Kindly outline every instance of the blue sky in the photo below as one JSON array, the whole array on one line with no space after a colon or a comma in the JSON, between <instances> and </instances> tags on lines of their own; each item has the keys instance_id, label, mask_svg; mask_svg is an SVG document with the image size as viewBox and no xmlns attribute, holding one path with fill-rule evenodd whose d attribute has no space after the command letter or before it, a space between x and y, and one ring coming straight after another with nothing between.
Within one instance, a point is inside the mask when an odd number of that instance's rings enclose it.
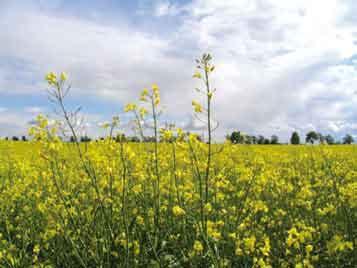
<instances>
[{"instance_id":1,"label":"blue sky","mask_svg":"<svg viewBox=\"0 0 357 268\"><path fill-rule=\"evenodd\" d=\"M357 2L352 0L273 0L191 0L155 0L118 1L110 0L11 0L2 0L0 7L0 136L24 135L29 123L39 112L53 117L52 108L46 98L44 76L48 71L67 72L73 87L69 102L69 106L79 105L83 107L82 113L88 123L87 132L93 135L100 135L97 125L118 113L125 123L129 118L123 114L123 105L136 99L141 89L155 82L161 87L166 120L172 121L188 130L200 130L200 124L192 118L191 100L199 98L193 89L198 85L191 77L194 70L194 59L204 52L212 52L217 66L216 73L212 79L217 91L215 98L215 117L222 123L216 134L218 138L235 129L254 134L272 135L277 134L285 140L295 129L302 134L312 129L339 137L346 133L357 134Z\"/></svg>"}]
</instances>

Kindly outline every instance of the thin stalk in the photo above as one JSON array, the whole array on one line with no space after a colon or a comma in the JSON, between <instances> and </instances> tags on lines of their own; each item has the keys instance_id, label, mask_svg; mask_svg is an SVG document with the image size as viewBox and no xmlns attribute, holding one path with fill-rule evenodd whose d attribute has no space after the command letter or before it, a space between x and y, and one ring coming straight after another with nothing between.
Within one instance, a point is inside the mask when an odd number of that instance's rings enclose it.
<instances>
[{"instance_id":1,"label":"thin stalk","mask_svg":"<svg viewBox=\"0 0 357 268\"><path fill-rule=\"evenodd\" d=\"M208 142L208 148L207 159L205 175L205 204L207 204L209 200L209 181L211 164L211 160L212 152L211 154L212 146L212 139L211 118L211 99L210 92L211 94L208 73L208 66L206 62L204 66L205 74L205 81L207 97L207 122ZM205 223L205 231L207 234L207 227ZM205 215L205 221L207 221L207 217Z\"/></svg>"},{"instance_id":2,"label":"thin stalk","mask_svg":"<svg viewBox=\"0 0 357 268\"><path fill-rule=\"evenodd\" d=\"M152 114L154 122L154 135L155 139L154 144L154 160L156 180L156 202L157 200L156 207L156 214L155 223L156 229L158 229L160 225L160 208L161 204L160 199L161 198L160 193L160 180L159 165L158 154L159 156L158 149L158 131L157 126L158 124L157 119L157 115L156 106L154 102L154 98L152 96L151 98Z\"/></svg>"}]
</instances>

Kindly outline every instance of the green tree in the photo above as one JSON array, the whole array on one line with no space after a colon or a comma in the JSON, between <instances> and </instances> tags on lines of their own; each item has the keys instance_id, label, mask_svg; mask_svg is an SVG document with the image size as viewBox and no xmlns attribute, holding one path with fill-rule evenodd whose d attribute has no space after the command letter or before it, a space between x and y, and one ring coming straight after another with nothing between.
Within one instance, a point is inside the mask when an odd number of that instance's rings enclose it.
<instances>
[{"instance_id":1,"label":"green tree","mask_svg":"<svg viewBox=\"0 0 357 268\"><path fill-rule=\"evenodd\" d=\"M80 142L90 142L91 140L91 138L86 135L85 136L81 136L80 138Z\"/></svg>"},{"instance_id":2,"label":"green tree","mask_svg":"<svg viewBox=\"0 0 357 268\"><path fill-rule=\"evenodd\" d=\"M240 131L233 131L231 135L230 136L230 141L234 144L240 144L244 143L244 137L241 133Z\"/></svg>"},{"instance_id":3,"label":"green tree","mask_svg":"<svg viewBox=\"0 0 357 268\"><path fill-rule=\"evenodd\" d=\"M326 138L323 134L319 133L317 133L319 142L321 143L319 144L324 144L326 142Z\"/></svg>"},{"instance_id":4,"label":"green tree","mask_svg":"<svg viewBox=\"0 0 357 268\"><path fill-rule=\"evenodd\" d=\"M317 132L313 131L309 131L306 135L305 141L307 142L305 143L309 143L314 144L315 142L315 141L319 140L319 134Z\"/></svg>"},{"instance_id":5,"label":"green tree","mask_svg":"<svg viewBox=\"0 0 357 268\"><path fill-rule=\"evenodd\" d=\"M265 137L264 142L263 144L267 145L270 144L270 141L267 137L266 139Z\"/></svg>"},{"instance_id":6,"label":"green tree","mask_svg":"<svg viewBox=\"0 0 357 268\"><path fill-rule=\"evenodd\" d=\"M290 139L290 143L294 145L296 145L300 144L300 137L299 135L295 130L292 134L291 138Z\"/></svg>"},{"instance_id":7,"label":"green tree","mask_svg":"<svg viewBox=\"0 0 357 268\"><path fill-rule=\"evenodd\" d=\"M343 144L352 144L354 141L354 139L351 135L347 134L346 134L343 139Z\"/></svg>"},{"instance_id":8,"label":"green tree","mask_svg":"<svg viewBox=\"0 0 357 268\"><path fill-rule=\"evenodd\" d=\"M248 135L244 137L246 138L245 139L244 143L247 144L252 144L253 143L252 138L252 136Z\"/></svg>"},{"instance_id":9,"label":"green tree","mask_svg":"<svg viewBox=\"0 0 357 268\"><path fill-rule=\"evenodd\" d=\"M271 137L270 144L275 144L273 145L279 144L279 139L277 135L272 135Z\"/></svg>"},{"instance_id":10,"label":"green tree","mask_svg":"<svg viewBox=\"0 0 357 268\"><path fill-rule=\"evenodd\" d=\"M251 135L252 144L257 144L257 137L253 135L252 137Z\"/></svg>"},{"instance_id":11,"label":"green tree","mask_svg":"<svg viewBox=\"0 0 357 268\"><path fill-rule=\"evenodd\" d=\"M264 144L265 139L264 136L260 135L259 135L257 139L257 144Z\"/></svg>"},{"instance_id":12,"label":"green tree","mask_svg":"<svg viewBox=\"0 0 357 268\"><path fill-rule=\"evenodd\" d=\"M325 139L326 143L330 145L335 144L335 140L333 136L329 134L325 136Z\"/></svg>"}]
</instances>

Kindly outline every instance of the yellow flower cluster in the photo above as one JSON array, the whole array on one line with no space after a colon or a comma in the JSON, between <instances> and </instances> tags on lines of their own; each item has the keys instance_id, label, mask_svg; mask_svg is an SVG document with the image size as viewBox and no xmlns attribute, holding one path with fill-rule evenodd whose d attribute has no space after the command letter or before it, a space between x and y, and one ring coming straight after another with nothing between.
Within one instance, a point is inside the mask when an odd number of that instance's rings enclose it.
<instances>
[{"instance_id":1,"label":"yellow flower cluster","mask_svg":"<svg viewBox=\"0 0 357 268\"><path fill-rule=\"evenodd\" d=\"M199 175L192 167L192 161L197 161L198 171L203 172L206 166L204 160L205 144L191 137L192 143L182 134L182 139L170 139L170 143L159 144L160 179L160 219L156 219L157 211L153 201L158 197L153 172L154 168L150 152L151 144L116 144L112 139L88 143L82 161L75 153L76 148L53 138L56 133L46 117L38 116L36 125L30 130L37 140L25 143L0 142L0 173L2 182L0 200L0 266L6 267L7 263L43 264L66 266L69 261L73 267L82 261L86 265L110 258L119 264L126 259L132 267L145 265L143 260L152 258L153 262L158 260L150 252L151 239L158 233L165 238L161 250L182 265L186 264L197 265L204 263L219 266L221 262L230 267L323 267L327 265L354 267L356 251L356 235L354 221L357 214L357 202L353 193L357 177L354 168L357 164L357 156L354 149L346 146L314 148L310 147L268 146L263 147L226 145L222 154L213 156L213 167L216 174L211 178L209 192L213 199L203 205L201 215ZM174 136L175 130L166 130L161 133L168 139ZM176 248L175 252L186 252L186 259L180 253L172 255L171 248ZM207 235L203 232L202 215L207 226ZM112 239L115 247L105 248ZM33 245L30 250L23 251L27 245ZM194 159L190 153L192 149L196 151ZM53 256L53 251L60 252L57 256ZM329 169L322 168L329 162ZM215 250L219 250L219 257L215 255Z\"/></svg>"},{"instance_id":2,"label":"yellow flower cluster","mask_svg":"<svg viewBox=\"0 0 357 268\"><path fill-rule=\"evenodd\" d=\"M46 75L45 79L48 83L48 84L52 86L57 84L58 82L57 75L53 72L51 72ZM68 77L66 73L65 72L61 72L59 76L61 82L65 82L66 81Z\"/></svg>"},{"instance_id":3,"label":"yellow flower cluster","mask_svg":"<svg viewBox=\"0 0 357 268\"><path fill-rule=\"evenodd\" d=\"M203 112L203 108L202 108L201 104L200 104L197 102L196 101L192 101L192 105L194 109L195 112L197 113L201 113Z\"/></svg>"},{"instance_id":4,"label":"yellow flower cluster","mask_svg":"<svg viewBox=\"0 0 357 268\"><path fill-rule=\"evenodd\" d=\"M137 109L137 105L132 103L130 103L126 105L124 109L125 112L135 111Z\"/></svg>"}]
</instances>

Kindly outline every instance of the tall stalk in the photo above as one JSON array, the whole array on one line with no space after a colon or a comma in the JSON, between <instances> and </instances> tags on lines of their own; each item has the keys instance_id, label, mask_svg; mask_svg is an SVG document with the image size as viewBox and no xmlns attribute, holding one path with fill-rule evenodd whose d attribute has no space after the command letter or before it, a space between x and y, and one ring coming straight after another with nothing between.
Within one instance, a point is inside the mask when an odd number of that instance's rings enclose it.
<instances>
[{"instance_id":1,"label":"tall stalk","mask_svg":"<svg viewBox=\"0 0 357 268\"><path fill-rule=\"evenodd\" d=\"M154 141L154 170L155 182L153 187L154 189L154 204L155 214L154 219L155 227L154 226L156 238L160 238L158 237L160 224L160 212L161 202L160 177L159 148L158 144L159 140L159 135L158 131L159 125L158 119L160 114L159 107L160 101L160 97L159 90L158 86L154 84L149 92L149 89L144 89L141 94L140 101L146 103L150 106L152 119L153 121ZM144 136L142 122L148 112L144 107L139 108L136 104L127 104L125 108L126 112L132 111L135 115L135 119L136 127L139 131L142 141L145 141Z\"/></svg>"},{"instance_id":2,"label":"tall stalk","mask_svg":"<svg viewBox=\"0 0 357 268\"><path fill-rule=\"evenodd\" d=\"M203 202L206 206L209 202L209 191L210 177L212 157L212 132L215 130L212 126L212 97L215 90L211 90L209 75L213 72L215 67L211 63L212 58L210 54L203 54L202 58L196 60L197 66L197 70L193 77L203 81L204 85L204 90L197 88L196 89L199 93L203 94L205 98L205 109L197 102L193 100L192 104L194 108L195 114L196 119L206 124L207 126L207 133L208 137L207 144L206 165L204 173L204 196L201 196L201 200L203 197ZM204 222L202 223L205 235L207 236L207 215L201 215L202 218L204 218ZM203 117L199 115L203 113Z\"/></svg>"},{"instance_id":3,"label":"tall stalk","mask_svg":"<svg viewBox=\"0 0 357 268\"><path fill-rule=\"evenodd\" d=\"M156 106L154 97L151 97L152 114L153 118L154 130L154 164L156 180L156 198L157 202L156 207L156 215L155 224L158 228L159 227L160 221L160 200L161 196L160 191L160 178L159 165L158 154L159 156L158 149L158 124Z\"/></svg>"},{"instance_id":4,"label":"tall stalk","mask_svg":"<svg viewBox=\"0 0 357 268\"><path fill-rule=\"evenodd\" d=\"M207 122L208 142L207 140L208 145L207 162L206 166L205 179L205 202L207 205L208 201L208 189L211 164L211 160L212 152L211 154L212 146L212 138L211 117L211 97L212 97L210 88L209 77L208 78L209 69L208 60L205 60L204 63L205 83L206 87L207 99Z\"/></svg>"},{"instance_id":5,"label":"tall stalk","mask_svg":"<svg viewBox=\"0 0 357 268\"><path fill-rule=\"evenodd\" d=\"M129 230L128 223L127 206L127 202L126 198L127 194L127 166L124 149L124 141L122 137L120 137L120 156L123 167L122 170L122 184L123 182L122 191L122 211L123 223L125 231L126 246L126 250L125 267L129 267L130 253L129 242L130 244Z\"/></svg>"},{"instance_id":6,"label":"tall stalk","mask_svg":"<svg viewBox=\"0 0 357 268\"><path fill-rule=\"evenodd\" d=\"M60 107L60 113L64 119L66 124L69 129L74 141L81 165L87 175L91 181L91 185L95 191L97 199L103 215L104 219L104 223L107 228L107 241L109 245L112 245L114 241L114 235L111 220L107 214L103 200L98 186L96 173L90 160L84 154L81 148L80 143L73 121L77 119L77 114L80 109L78 109L74 112L69 112L65 106L64 100L71 88L69 85L65 90L64 88L67 77L65 73L61 73L59 78L53 73L49 73L46 77L47 82L53 88L48 91L49 95L49 99L56 105ZM110 254L109 250L107 254Z\"/></svg>"}]
</instances>

